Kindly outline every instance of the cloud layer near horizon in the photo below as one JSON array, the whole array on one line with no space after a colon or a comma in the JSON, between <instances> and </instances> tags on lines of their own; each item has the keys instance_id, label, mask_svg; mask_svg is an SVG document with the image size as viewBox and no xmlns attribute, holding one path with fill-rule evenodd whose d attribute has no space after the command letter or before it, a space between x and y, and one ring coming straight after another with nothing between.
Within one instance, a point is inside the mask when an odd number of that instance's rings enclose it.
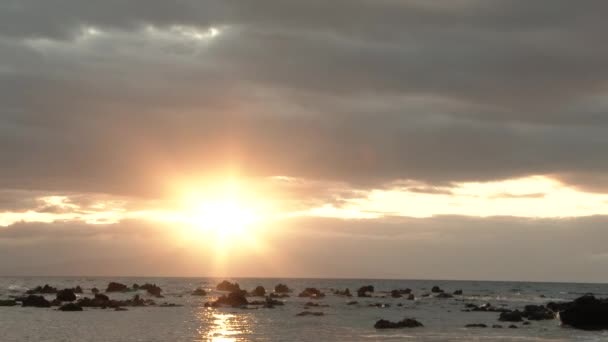
<instances>
[{"instance_id":1,"label":"cloud layer near horizon","mask_svg":"<svg viewBox=\"0 0 608 342\"><path fill-rule=\"evenodd\" d=\"M513 1L449 1L430 4L425 1L311 1L297 4L274 1L180 1L169 5L163 1L105 1L89 5L75 0L49 1L5 1L0 7L0 104L0 152L4 166L0 171L0 187L19 189L110 193L118 195L151 195L162 192L166 177L233 168L246 176L289 176L351 183L356 188L377 188L394 181L408 179L439 185L460 181L483 181L547 174L590 191L605 192L608 161L604 156L608 143L605 91L608 50L603 42L605 2L594 1L582 6L566 1L537 2Z\"/></svg>"},{"instance_id":2,"label":"cloud layer near horizon","mask_svg":"<svg viewBox=\"0 0 608 342\"><path fill-rule=\"evenodd\" d=\"M173 233L165 227L134 220L110 225L88 226L78 222L34 223L18 223L0 231L0 275L117 275L204 276L324 277L438 279L519 280L608 282L604 271L608 264L608 250L606 246L608 217L602 216L568 219L516 219L509 217L479 218L456 216L443 216L423 219L403 218L387 218L372 220L347 220L324 218L301 218L282 221L264 231L264 238L270 249L259 255L242 252L253 246L240 246L241 252L233 252L224 261L221 270L216 269L213 246L202 244L193 249L190 243L173 239Z\"/></svg>"}]
</instances>

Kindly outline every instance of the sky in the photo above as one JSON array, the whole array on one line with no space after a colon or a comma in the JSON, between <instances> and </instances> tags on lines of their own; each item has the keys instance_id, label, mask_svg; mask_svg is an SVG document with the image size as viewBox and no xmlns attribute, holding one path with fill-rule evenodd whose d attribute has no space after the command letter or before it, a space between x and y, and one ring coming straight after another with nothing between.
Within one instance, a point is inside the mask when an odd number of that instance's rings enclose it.
<instances>
[{"instance_id":1,"label":"sky","mask_svg":"<svg viewBox=\"0 0 608 342\"><path fill-rule=\"evenodd\" d=\"M608 99L607 2L603 1L521 0L338 0L326 1L148 0L83 2L79 0L5 0L0 3L0 275L124 275L455 279L608 282Z\"/></svg>"}]
</instances>

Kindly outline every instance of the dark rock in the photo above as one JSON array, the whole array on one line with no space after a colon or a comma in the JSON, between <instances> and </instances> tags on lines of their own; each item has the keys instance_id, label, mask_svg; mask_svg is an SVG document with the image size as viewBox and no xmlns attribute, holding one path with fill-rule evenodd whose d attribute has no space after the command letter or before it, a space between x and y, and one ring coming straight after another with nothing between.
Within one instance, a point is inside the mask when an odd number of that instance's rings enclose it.
<instances>
[{"instance_id":1,"label":"dark rock","mask_svg":"<svg viewBox=\"0 0 608 342\"><path fill-rule=\"evenodd\" d=\"M508 312L511 310L504 308L498 308L493 306L489 303L484 304L480 306L475 305L477 304L468 303L464 305L467 310L464 311L471 311L492 312Z\"/></svg>"},{"instance_id":2,"label":"dark rock","mask_svg":"<svg viewBox=\"0 0 608 342\"><path fill-rule=\"evenodd\" d=\"M58 292L57 288L52 287L47 284L43 285L45 286L38 286L35 288L31 290L26 291L26 294L54 294Z\"/></svg>"},{"instance_id":3,"label":"dark rock","mask_svg":"<svg viewBox=\"0 0 608 342\"><path fill-rule=\"evenodd\" d=\"M357 305L358 303L358 301L351 301L346 304L347 305Z\"/></svg>"},{"instance_id":4,"label":"dark rock","mask_svg":"<svg viewBox=\"0 0 608 342\"><path fill-rule=\"evenodd\" d=\"M308 302L303 305L306 307L329 307L329 305L325 304L321 304L312 302Z\"/></svg>"},{"instance_id":5,"label":"dark rock","mask_svg":"<svg viewBox=\"0 0 608 342\"><path fill-rule=\"evenodd\" d=\"M529 325L532 323L528 321L525 321L521 324L524 325Z\"/></svg>"},{"instance_id":6,"label":"dark rock","mask_svg":"<svg viewBox=\"0 0 608 342\"><path fill-rule=\"evenodd\" d=\"M500 321L515 322L521 322L523 319L523 314L522 312L518 310L513 310L515 311L511 311L501 312L498 320Z\"/></svg>"},{"instance_id":7,"label":"dark rock","mask_svg":"<svg viewBox=\"0 0 608 342\"><path fill-rule=\"evenodd\" d=\"M140 285L136 283L134 284L133 284L132 288L135 290L139 290L140 286Z\"/></svg>"},{"instance_id":8,"label":"dark rock","mask_svg":"<svg viewBox=\"0 0 608 342\"><path fill-rule=\"evenodd\" d=\"M465 327L468 328L487 328L487 325L482 323L476 323L474 324L466 324Z\"/></svg>"},{"instance_id":9,"label":"dark rock","mask_svg":"<svg viewBox=\"0 0 608 342\"><path fill-rule=\"evenodd\" d=\"M431 295L429 293L425 293L420 296L422 297L428 297Z\"/></svg>"},{"instance_id":10,"label":"dark rock","mask_svg":"<svg viewBox=\"0 0 608 342\"><path fill-rule=\"evenodd\" d=\"M463 291L459 289L460 290L456 290L452 293L455 295L462 295L463 293Z\"/></svg>"},{"instance_id":11,"label":"dark rock","mask_svg":"<svg viewBox=\"0 0 608 342\"><path fill-rule=\"evenodd\" d=\"M295 315L298 316L322 316L325 314L322 312L318 312L304 311L297 314Z\"/></svg>"},{"instance_id":12,"label":"dark rock","mask_svg":"<svg viewBox=\"0 0 608 342\"><path fill-rule=\"evenodd\" d=\"M274 292L279 293L286 293L291 292L287 285L283 284L277 284L274 289Z\"/></svg>"},{"instance_id":13,"label":"dark rock","mask_svg":"<svg viewBox=\"0 0 608 342\"><path fill-rule=\"evenodd\" d=\"M445 292L438 286L433 286L431 290L432 293L436 293Z\"/></svg>"},{"instance_id":14,"label":"dark rock","mask_svg":"<svg viewBox=\"0 0 608 342\"><path fill-rule=\"evenodd\" d=\"M291 297L286 293L271 293L270 296L272 298L284 298Z\"/></svg>"},{"instance_id":15,"label":"dark rock","mask_svg":"<svg viewBox=\"0 0 608 342\"><path fill-rule=\"evenodd\" d=\"M206 306L216 307L224 305L234 307L240 307L248 305L249 303L244 294L240 291L236 291L228 294L229 295L224 295L220 297L215 301L210 303L206 303L205 307Z\"/></svg>"},{"instance_id":16,"label":"dark rock","mask_svg":"<svg viewBox=\"0 0 608 342\"><path fill-rule=\"evenodd\" d=\"M34 295L30 295L22 299L22 306L25 307L34 307L47 308L51 306L51 303L42 296Z\"/></svg>"},{"instance_id":17,"label":"dark rock","mask_svg":"<svg viewBox=\"0 0 608 342\"><path fill-rule=\"evenodd\" d=\"M402 296L402 295L399 290L392 290L391 293L391 297L396 298L401 298Z\"/></svg>"},{"instance_id":18,"label":"dark rock","mask_svg":"<svg viewBox=\"0 0 608 342\"><path fill-rule=\"evenodd\" d=\"M57 310L64 311L83 311L83 309L80 305L73 303L70 303L63 305Z\"/></svg>"},{"instance_id":19,"label":"dark rock","mask_svg":"<svg viewBox=\"0 0 608 342\"><path fill-rule=\"evenodd\" d=\"M106 292L124 292L128 291L128 287L125 285L120 283L114 282L110 282L107 287L106 290Z\"/></svg>"},{"instance_id":20,"label":"dark rock","mask_svg":"<svg viewBox=\"0 0 608 342\"><path fill-rule=\"evenodd\" d=\"M145 290L151 295L158 298L163 298L162 294L161 296L162 289L155 284L151 284L147 283L138 287L141 290Z\"/></svg>"},{"instance_id":21,"label":"dark rock","mask_svg":"<svg viewBox=\"0 0 608 342\"><path fill-rule=\"evenodd\" d=\"M315 288L307 288L297 296L302 297L317 298L321 298L325 296L326 295L319 290Z\"/></svg>"},{"instance_id":22,"label":"dark rock","mask_svg":"<svg viewBox=\"0 0 608 342\"><path fill-rule=\"evenodd\" d=\"M202 288L196 288L191 294L191 295L196 296L206 296L207 294L207 292Z\"/></svg>"},{"instance_id":23,"label":"dark rock","mask_svg":"<svg viewBox=\"0 0 608 342\"><path fill-rule=\"evenodd\" d=\"M453 298L453 295L450 294L445 292L439 292L441 293L437 293L439 294L434 297L436 298L445 299L449 298Z\"/></svg>"},{"instance_id":24,"label":"dark rock","mask_svg":"<svg viewBox=\"0 0 608 342\"><path fill-rule=\"evenodd\" d=\"M236 283L231 283L225 280L216 286L217 290L222 291L227 291L232 292L241 291L239 284L235 282Z\"/></svg>"},{"instance_id":25,"label":"dark rock","mask_svg":"<svg viewBox=\"0 0 608 342\"><path fill-rule=\"evenodd\" d=\"M78 294L82 294L83 292L82 288L79 285L77 286L76 287L72 289L74 293Z\"/></svg>"},{"instance_id":26,"label":"dark rock","mask_svg":"<svg viewBox=\"0 0 608 342\"><path fill-rule=\"evenodd\" d=\"M370 285L366 285L368 286L363 286L358 289L357 292L357 296L360 297L371 297L371 293L373 293L375 289L374 290L374 286Z\"/></svg>"},{"instance_id":27,"label":"dark rock","mask_svg":"<svg viewBox=\"0 0 608 342\"><path fill-rule=\"evenodd\" d=\"M491 327L494 328L503 328L503 326L501 325L495 324Z\"/></svg>"},{"instance_id":28,"label":"dark rock","mask_svg":"<svg viewBox=\"0 0 608 342\"><path fill-rule=\"evenodd\" d=\"M524 317L530 320L545 320L554 319L555 315L553 311L542 305L526 305L523 312Z\"/></svg>"},{"instance_id":29,"label":"dark rock","mask_svg":"<svg viewBox=\"0 0 608 342\"><path fill-rule=\"evenodd\" d=\"M561 311L559 311L558 316L562 324L570 326L578 329L593 330L608 329L608 299L598 299L591 295L586 295L576 299L567 306Z\"/></svg>"},{"instance_id":30,"label":"dark rock","mask_svg":"<svg viewBox=\"0 0 608 342\"><path fill-rule=\"evenodd\" d=\"M95 300L105 301L109 301L110 300L108 296L103 294L95 294L94 299L95 297Z\"/></svg>"},{"instance_id":31,"label":"dark rock","mask_svg":"<svg viewBox=\"0 0 608 342\"><path fill-rule=\"evenodd\" d=\"M183 305L172 303L163 303L158 306L162 308L177 307L183 307Z\"/></svg>"},{"instance_id":32,"label":"dark rock","mask_svg":"<svg viewBox=\"0 0 608 342\"><path fill-rule=\"evenodd\" d=\"M16 306L17 304L17 302L16 301L11 299L12 300L0 300L0 307L5 306L5 307Z\"/></svg>"},{"instance_id":33,"label":"dark rock","mask_svg":"<svg viewBox=\"0 0 608 342\"><path fill-rule=\"evenodd\" d=\"M415 300L415 298L414 294L410 294L412 293L408 294L407 298L405 299L410 300Z\"/></svg>"},{"instance_id":34,"label":"dark rock","mask_svg":"<svg viewBox=\"0 0 608 342\"><path fill-rule=\"evenodd\" d=\"M95 287L91 289L91 291L93 294L97 294L101 291Z\"/></svg>"},{"instance_id":35,"label":"dark rock","mask_svg":"<svg viewBox=\"0 0 608 342\"><path fill-rule=\"evenodd\" d=\"M374 328L379 329L385 329L408 328L421 327L424 325L423 324L414 319L410 319L406 318L401 321L397 322L393 322L386 320L382 319L377 321L374 326Z\"/></svg>"},{"instance_id":36,"label":"dark rock","mask_svg":"<svg viewBox=\"0 0 608 342\"><path fill-rule=\"evenodd\" d=\"M56 299L59 301L66 301L71 302L76 300L76 296L73 289L64 289L57 292Z\"/></svg>"},{"instance_id":37,"label":"dark rock","mask_svg":"<svg viewBox=\"0 0 608 342\"><path fill-rule=\"evenodd\" d=\"M352 297L352 295L349 289L347 288L344 290L336 290L335 289L334 294L340 296Z\"/></svg>"},{"instance_id":38,"label":"dark rock","mask_svg":"<svg viewBox=\"0 0 608 342\"><path fill-rule=\"evenodd\" d=\"M266 291L264 287L262 286L258 286L251 292L251 296L262 297L264 297L266 293Z\"/></svg>"},{"instance_id":39,"label":"dark rock","mask_svg":"<svg viewBox=\"0 0 608 342\"><path fill-rule=\"evenodd\" d=\"M390 307L390 304L382 303L371 303L367 305L369 306L367 307L387 308Z\"/></svg>"},{"instance_id":40,"label":"dark rock","mask_svg":"<svg viewBox=\"0 0 608 342\"><path fill-rule=\"evenodd\" d=\"M515 325L512 324L508 326L508 328L512 329L516 329L519 328Z\"/></svg>"},{"instance_id":41,"label":"dark rock","mask_svg":"<svg viewBox=\"0 0 608 342\"><path fill-rule=\"evenodd\" d=\"M53 299L51 302L51 306L60 306L62 305L62 301L61 301L57 299Z\"/></svg>"}]
</instances>

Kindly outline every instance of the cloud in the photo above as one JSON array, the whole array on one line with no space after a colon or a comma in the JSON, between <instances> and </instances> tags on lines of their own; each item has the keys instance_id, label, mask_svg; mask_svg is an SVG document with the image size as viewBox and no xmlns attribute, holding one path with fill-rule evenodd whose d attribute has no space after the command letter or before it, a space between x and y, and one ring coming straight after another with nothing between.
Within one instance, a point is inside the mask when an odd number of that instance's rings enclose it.
<instances>
[{"instance_id":1,"label":"cloud","mask_svg":"<svg viewBox=\"0 0 608 342\"><path fill-rule=\"evenodd\" d=\"M546 173L586 190L605 191L608 162L603 153L608 147L605 92L608 51L603 43L605 3L597 1L582 7L566 1L539 2L533 5L523 1L453 1L431 5L427 2L313 1L297 4L274 1L181 1L170 5L161 1L115 1L87 4L74 0L53 1L5 1L0 8L0 122L1 188L156 197L166 193L169 179L233 169L245 177L289 176L315 181L344 183L355 189L370 190L401 180L413 180L435 186L468 181L491 181ZM204 35L213 27L219 31L213 38Z\"/></svg>"},{"instance_id":2,"label":"cloud","mask_svg":"<svg viewBox=\"0 0 608 342\"><path fill-rule=\"evenodd\" d=\"M39 274L58 275L82 274L93 275L170 275L185 276L217 275L246 276L369 277L388 278L526 280L553 281L588 281L605 282L606 255L608 251L605 246L608 217L600 216L566 219L535 219L508 217L479 218L460 216L438 216L424 219L397 217L374 219L352 220L324 218L295 218L278 221L273 225L265 227L254 236L264 247L265 252L260 254L250 245L241 245L225 259L221 269L215 268L216 257L213 246L190 237L186 241L176 238L180 234L178 228L132 220L109 225L87 225L80 222L20 223L0 229L0 274L23 275Z\"/></svg>"}]
</instances>

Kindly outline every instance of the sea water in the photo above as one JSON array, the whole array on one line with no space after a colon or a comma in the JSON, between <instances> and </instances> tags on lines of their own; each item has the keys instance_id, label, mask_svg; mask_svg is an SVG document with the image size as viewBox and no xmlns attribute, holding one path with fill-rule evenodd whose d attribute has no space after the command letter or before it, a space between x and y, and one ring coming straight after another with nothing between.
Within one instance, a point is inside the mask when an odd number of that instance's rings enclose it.
<instances>
[{"instance_id":1,"label":"sea water","mask_svg":"<svg viewBox=\"0 0 608 342\"><path fill-rule=\"evenodd\" d=\"M331 279L226 279L238 282L243 289L251 290L260 284L270 291L277 283L284 283L294 290L290 297L283 299L286 305L268 309L206 308L203 304L223 294L214 288L222 279L203 278L37 277L0 277L0 300L20 295L26 290L45 284L60 288L82 287L85 293L77 295L92 297L91 288L96 287L103 291L110 281L132 284L155 283L163 289L164 299L155 299L157 303L167 302L182 305L178 307L129 307L127 311L117 311L86 307L83 312L61 312L54 308L0 307L0 342L25 341L233 341L574 341L608 341L608 331L583 331L560 326L559 320L533 321L529 326L516 323L517 329L506 328L512 323L498 321L498 312L463 312L466 303L487 304L511 309L520 308L527 304L542 304L552 301L571 300L586 293L592 293L599 297L608 296L608 284L588 284L472 281ZM378 319L399 320L407 317L418 319L425 327L390 330L376 330L373 325ZM450 293L459 288L464 295L446 299L420 296L436 285ZM316 287L326 293L326 297L316 300L297 297L298 292L308 287ZM389 290L411 288L417 299L410 302L404 298L391 298ZM328 305L307 310L324 312L323 316L295 316L305 310L304 304L310 301ZM376 292L372 298L356 298L356 289L365 285L374 285ZM468 323L502 324L505 328L464 328ZM333 295L330 289L343 289L348 288L355 296L350 298ZM199 286L210 291L207 297L190 296L191 292ZM112 299L128 299L136 292L109 294ZM389 304L385 307L369 307L377 303ZM347 305L347 302L357 300L358 305ZM146 292L138 291L142 297L147 298Z\"/></svg>"}]
</instances>

